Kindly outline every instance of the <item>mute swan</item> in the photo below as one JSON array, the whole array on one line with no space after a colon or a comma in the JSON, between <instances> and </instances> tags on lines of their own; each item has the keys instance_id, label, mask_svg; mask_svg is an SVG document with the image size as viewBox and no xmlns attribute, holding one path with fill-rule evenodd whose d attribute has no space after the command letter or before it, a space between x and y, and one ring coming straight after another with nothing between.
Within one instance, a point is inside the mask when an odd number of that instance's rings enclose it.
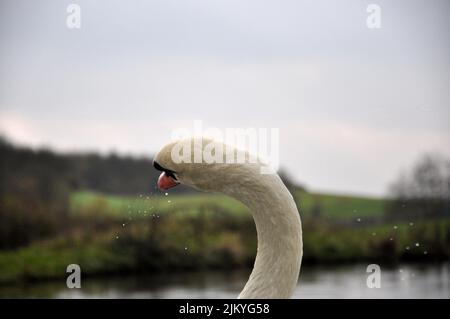
<instances>
[{"instance_id":1,"label":"mute swan","mask_svg":"<svg viewBox=\"0 0 450 319\"><path fill-rule=\"evenodd\" d=\"M194 163L194 153L198 151L203 152L212 150L206 145L211 145L212 141L199 138L200 142L196 139L189 139L170 143L162 148L154 158L154 167L162 172L158 180L158 188L166 190L181 183L202 191L223 193L240 201L248 207L256 224L258 245L257 253L253 269L248 280L238 298L290 298L297 284L302 256L302 232L299 214L293 198L277 174L260 174L261 162L240 164L218 163ZM181 143L192 146L192 152L187 154L192 160L188 163L173 159L174 146ZM227 155L231 149L233 155L243 152L226 144ZM216 154L219 147L226 147L222 143L214 142Z\"/></svg>"}]
</instances>

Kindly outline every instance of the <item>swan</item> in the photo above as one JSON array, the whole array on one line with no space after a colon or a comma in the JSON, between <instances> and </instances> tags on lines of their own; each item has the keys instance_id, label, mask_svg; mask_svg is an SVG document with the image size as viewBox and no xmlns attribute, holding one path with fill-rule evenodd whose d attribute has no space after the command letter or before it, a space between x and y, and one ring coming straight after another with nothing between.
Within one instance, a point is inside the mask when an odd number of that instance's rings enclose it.
<instances>
[{"instance_id":1,"label":"swan","mask_svg":"<svg viewBox=\"0 0 450 319\"><path fill-rule=\"evenodd\" d=\"M246 159L253 158L248 152L240 150L235 147L204 138L191 138L172 142L161 148L154 158L153 166L162 173L158 180L158 187L162 190L166 190L181 183L202 191L222 193L239 201L248 207L256 224L257 236L257 252L253 269L247 282L238 297L244 299L255 299L290 298L296 288L300 270L303 248L301 222L298 210L292 196L277 174L261 174L261 168L263 164L259 161L252 163L248 160L244 163L228 163L224 160L210 163L203 161L194 160L194 154L208 152L219 154L225 150L227 155L232 153L233 156L244 155ZM193 150L186 153L191 160L182 162L178 159L174 160L173 156L179 149L179 145L189 145ZM211 151L211 145L214 145L214 152Z\"/></svg>"}]
</instances>

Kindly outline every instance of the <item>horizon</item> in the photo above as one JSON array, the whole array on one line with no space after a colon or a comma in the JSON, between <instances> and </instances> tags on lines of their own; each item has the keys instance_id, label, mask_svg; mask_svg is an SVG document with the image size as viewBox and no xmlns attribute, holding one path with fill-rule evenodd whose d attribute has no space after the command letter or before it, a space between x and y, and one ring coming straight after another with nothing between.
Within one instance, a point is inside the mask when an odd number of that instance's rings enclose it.
<instances>
[{"instance_id":1,"label":"horizon","mask_svg":"<svg viewBox=\"0 0 450 319\"><path fill-rule=\"evenodd\" d=\"M0 135L0 141L4 142L8 145L10 145L16 149L24 149L34 151L32 152L48 151L58 156L85 155L96 155L105 158L112 156L116 156L122 159L147 160L152 162L154 154L123 153L112 149L108 151L101 152L95 149L84 149L62 150L55 149L50 146L40 145L42 146L35 146L22 144L14 142L3 135ZM291 180L295 181L295 187L302 188L308 193L316 195L326 195L347 197L352 197L384 200L389 199L389 195L379 195L359 193L344 192L322 189L311 189L306 182L296 179L282 166L277 170L277 174L283 173ZM195 191L201 194L207 194L199 191Z\"/></svg>"}]
</instances>

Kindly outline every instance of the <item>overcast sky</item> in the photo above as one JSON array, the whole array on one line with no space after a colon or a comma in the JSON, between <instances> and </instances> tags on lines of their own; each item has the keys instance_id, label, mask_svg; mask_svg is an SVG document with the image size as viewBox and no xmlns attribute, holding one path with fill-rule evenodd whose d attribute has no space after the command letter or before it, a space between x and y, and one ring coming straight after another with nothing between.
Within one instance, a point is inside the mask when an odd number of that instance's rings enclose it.
<instances>
[{"instance_id":1,"label":"overcast sky","mask_svg":"<svg viewBox=\"0 0 450 319\"><path fill-rule=\"evenodd\" d=\"M195 120L202 120L205 127L231 128L262 127L280 129L280 162L295 179L313 190L376 195L386 195L388 185L401 170L409 166L424 152L435 151L450 155L450 1L296 1L191 0L165 1L35 1L1 0L0 5L0 133L15 142L35 146L49 146L58 150L92 150L149 156L170 140L172 131L179 127L192 128ZM72 2L81 6L81 29L70 29L66 27L67 7ZM369 29L366 25L368 3L378 3L381 8L381 29Z\"/></svg>"}]
</instances>

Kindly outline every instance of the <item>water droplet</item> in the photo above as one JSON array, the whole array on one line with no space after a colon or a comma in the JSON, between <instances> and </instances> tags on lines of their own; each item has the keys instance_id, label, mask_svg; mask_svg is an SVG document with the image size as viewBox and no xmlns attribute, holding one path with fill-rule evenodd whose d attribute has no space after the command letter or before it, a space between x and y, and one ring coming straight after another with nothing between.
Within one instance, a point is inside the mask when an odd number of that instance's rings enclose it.
<instances>
[{"instance_id":1,"label":"water droplet","mask_svg":"<svg viewBox=\"0 0 450 319\"><path fill-rule=\"evenodd\" d=\"M165 196L168 196L168 193L166 191Z\"/></svg>"},{"instance_id":2,"label":"water droplet","mask_svg":"<svg viewBox=\"0 0 450 319\"><path fill-rule=\"evenodd\" d=\"M122 226L125 227L125 223L123 223Z\"/></svg>"},{"instance_id":3,"label":"water droplet","mask_svg":"<svg viewBox=\"0 0 450 319\"><path fill-rule=\"evenodd\" d=\"M361 222L361 218L357 218L357 221L360 222Z\"/></svg>"},{"instance_id":4,"label":"water droplet","mask_svg":"<svg viewBox=\"0 0 450 319\"><path fill-rule=\"evenodd\" d=\"M171 200L168 200L168 203L171 203Z\"/></svg>"},{"instance_id":5,"label":"water droplet","mask_svg":"<svg viewBox=\"0 0 450 319\"><path fill-rule=\"evenodd\" d=\"M414 245L417 247L421 246L420 245L418 242Z\"/></svg>"},{"instance_id":6,"label":"water droplet","mask_svg":"<svg viewBox=\"0 0 450 319\"><path fill-rule=\"evenodd\" d=\"M183 248L186 250L189 248L187 247Z\"/></svg>"},{"instance_id":7,"label":"water droplet","mask_svg":"<svg viewBox=\"0 0 450 319\"><path fill-rule=\"evenodd\" d=\"M406 246L406 250L410 250L410 247L408 246Z\"/></svg>"},{"instance_id":8,"label":"water droplet","mask_svg":"<svg viewBox=\"0 0 450 319\"><path fill-rule=\"evenodd\" d=\"M393 229L397 229L398 228L395 224L395 226L393 226Z\"/></svg>"},{"instance_id":9,"label":"water droplet","mask_svg":"<svg viewBox=\"0 0 450 319\"><path fill-rule=\"evenodd\" d=\"M117 239L119 239L119 236L114 237Z\"/></svg>"}]
</instances>

